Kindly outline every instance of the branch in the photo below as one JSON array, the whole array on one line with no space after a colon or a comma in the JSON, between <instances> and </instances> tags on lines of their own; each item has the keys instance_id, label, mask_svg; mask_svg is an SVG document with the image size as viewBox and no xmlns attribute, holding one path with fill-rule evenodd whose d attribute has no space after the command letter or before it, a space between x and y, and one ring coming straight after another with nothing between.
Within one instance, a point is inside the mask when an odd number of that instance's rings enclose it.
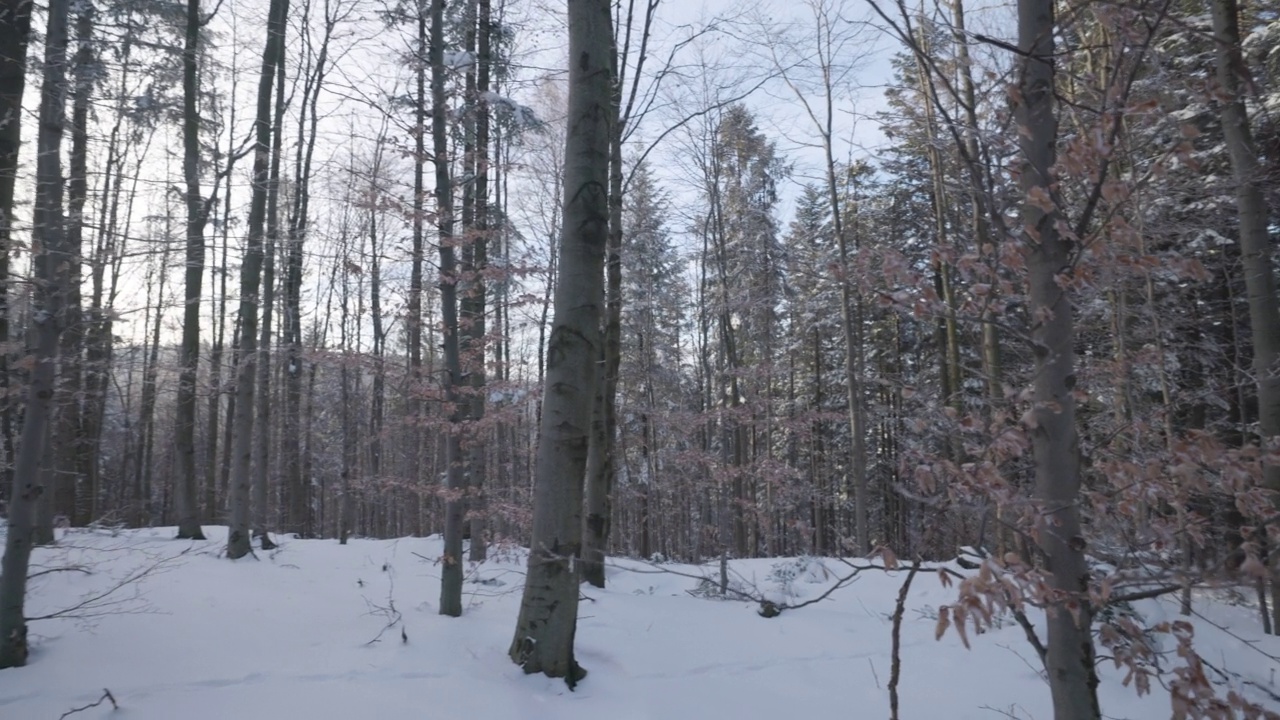
<instances>
[{"instance_id":1,"label":"branch","mask_svg":"<svg viewBox=\"0 0 1280 720\"><path fill-rule=\"evenodd\" d=\"M81 566L67 566L47 569L33 573L29 573L27 577L28 581L41 576L61 572L80 572L87 575L93 574L90 570Z\"/></svg>"},{"instance_id":2,"label":"branch","mask_svg":"<svg viewBox=\"0 0 1280 720\"><path fill-rule=\"evenodd\" d=\"M159 571L166 565L192 552L196 546L192 545L183 551L172 556L163 557L149 564L134 570L106 589L82 598L76 605L41 616L26 618L27 623L71 616L84 618L106 614L105 608L125 602L125 600L105 602L111 597L124 588L134 584Z\"/></svg>"},{"instance_id":3,"label":"branch","mask_svg":"<svg viewBox=\"0 0 1280 720\"><path fill-rule=\"evenodd\" d=\"M1112 605L1124 602L1132 602L1141 600L1157 598L1167 594L1180 591L1184 589L1184 585L1178 584L1176 585L1168 585L1120 595L1114 595L1108 599L1107 604Z\"/></svg>"},{"instance_id":4,"label":"branch","mask_svg":"<svg viewBox=\"0 0 1280 720\"><path fill-rule=\"evenodd\" d=\"M898 594L892 619L891 644L891 673L888 687L890 696L891 720L899 720L899 705L898 686L900 678L901 668L900 654L901 644L900 634L905 605L911 584L920 567L919 561L915 561L912 565L907 577Z\"/></svg>"},{"instance_id":5,"label":"branch","mask_svg":"<svg viewBox=\"0 0 1280 720\"><path fill-rule=\"evenodd\" d=\"M113 709L118 711L119 707L113 695L108 688L104 688L102 696L97 701L90 704L67 711L60 716L59 720L63 720L73 714L100 706L103 702L110 701Z\"/></svg>"},{"instance_id":6,"label":"branch","mask_svg":"<svg viewBox=\"0 0 1280 720\"><path fill-rule=\"evenodd\" d=\"M1028 641L1036 651L1043 665L1047 666L1047 649L1036 633L1034 627L1030 622L1026 615L1020 610L1015 608L1011 608L1011 613L1016 621L1023 630Z\"/></svg>"}]
</instances>

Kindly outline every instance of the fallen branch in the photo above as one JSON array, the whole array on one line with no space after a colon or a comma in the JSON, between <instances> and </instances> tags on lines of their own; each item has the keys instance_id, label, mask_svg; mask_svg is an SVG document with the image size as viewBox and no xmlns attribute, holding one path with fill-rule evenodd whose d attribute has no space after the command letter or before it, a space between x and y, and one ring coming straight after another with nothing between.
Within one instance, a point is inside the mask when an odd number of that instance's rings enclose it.
<instances>
[{"instance_id":1,"label":"fallen branch","mask_svg":"<svg viewBox=\"0 0 1280 720\"><path fill-rule=\"evenodd\" d=\"M1267 695L1273 703L1280 703L1280 695L1256 681L1246 678L1237 672L1221 669L1212 664L1201 656L1200 662L1223 678L1224 681L1228 683L1233 679L1245 686L1250 686Z\"/></svg>"},{"instance_id":2,"label":"fallen branch","mask_svg":"<svg viewBox=\"0 0 1280 720\"><path fill-rule=\"evenodd\" d=\"M892 619L891 642L891 668L889 685L891 720L899 720L899 701L898 688L901 671L900 649L901 645L900 634L905 607L905 603L913 580L920 568L920 564L917 560L912 565L905 580L898 594Z\"/></svg>"},{"instance_id":3,"label":"fallen branch","mask_svg":"<svg viewBox=\"0 0 1280 720\"><path fill-rule=\"evenodd\" d=\"M29 581L42 576L62 572L79 572L88 575L94 574L90 570L81 566L68 566L64 567L58 567L41 570L33 573L29 573L27 579Z\"/></svg>"},{"instance_id":4,"label":"fallen branch","mask_svg":"<svg viewBox=\"0 0 1280 720\"><path fill-rule=\"evenodd\" d=\"M119 706L109 689L104 688L102 696L97 701L90 704L67 711L60 716L59 720L63 720L69 716L99 706L104 702L110 701L113 710L118 710Z\"/></svg>"},{"instance_id":5,"label":"fallen branch","mask_svg":"<svg viewBox=\"0 0 1280 720\"><path fill-rule=\"evenodd\" d=\"M45 615L25 618L27 622L31 622L70 617L82 619L124 612L118 608L131 599L137 599L137 588L132 598L118 599L114 597L124 588L135 585L150 576L164 570L166 566L194 551L194 545L174 555L161 557L146 565L135 569L104 590L85 596L75 605Z\"/></svg>"}]
</instances>

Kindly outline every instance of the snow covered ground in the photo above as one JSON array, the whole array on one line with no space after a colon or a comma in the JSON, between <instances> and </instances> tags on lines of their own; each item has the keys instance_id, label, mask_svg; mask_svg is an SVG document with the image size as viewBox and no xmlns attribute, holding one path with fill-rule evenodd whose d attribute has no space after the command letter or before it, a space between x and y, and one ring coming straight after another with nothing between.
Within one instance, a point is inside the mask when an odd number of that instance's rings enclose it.
<instances>
[{"instance_id":1,"label":"snow covered ground","mask_svg":"<svg viewBox=\"0 0 1280 720\"><path fill-rule=\"evenodd\" d=\"M212 527L212 540L196 543L173 541L173 528L118 533L71 532L57 548L37 550L31 573L74 567L36 576L27 613L34 618L89 601L80 616L33 622L33 654L27 668L0 672L0 719L49 720L100 698L107 687L121 706L113 713L108 703L70 716L78 720L366 720L570 720L888 718L891 613L905 573L868 573L822 602L764 620L752 603L695 598L696 580L623 560L609 571L609 589L585 588L577 637L578 660L591 673L573 693L560 681L524 674L506 657L520 598L524 557L510 551L471 571L465 616L456 620L437 615L439 538L380 541L283 541L281 549L234 563L220 557L226 529ZM901 716L904 720L1051 719L1048 688L1037 672L1034 653L1015 624L974 637L968 651L953 632L935 641L936 608L955 599L933 574L916 577L902 626ZM1197 647L1207 659L1278 693L1275 664L1245 643L1276 656L1280 643L1261 634L1255 608L1200 602L1205 613L1232 633L1200 623ZM736 576L784 601L821 595L846 568L837 561L755 560L731 563ZM1101 691L1104 716L1134 720L1170 717L1169 695L1159 687L1142 699L1106 664ZM1148 602L1141 611L1174 618L1177 606ZM92 598L140 571L146 576L97 601ZM716 567L670 566L680 572L713 575ZM1244 688L1259 701L1265 691Z\"/></svg>"}]
</instances>

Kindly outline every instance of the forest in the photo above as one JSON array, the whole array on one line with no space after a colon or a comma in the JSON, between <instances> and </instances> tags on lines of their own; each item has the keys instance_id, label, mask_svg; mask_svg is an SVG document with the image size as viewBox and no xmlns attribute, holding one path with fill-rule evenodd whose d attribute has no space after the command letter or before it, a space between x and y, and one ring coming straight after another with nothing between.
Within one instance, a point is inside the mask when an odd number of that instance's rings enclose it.
<instances>
[{"instance_id":1,"label":"forest","mask_svg":"<svg viewBox=\"0 0 1280 720\"><path fill-rule=\"evenodd\" d=\"M0 581L0 669L35 662L28 628L33 556L79 534L163 528L179 540L216 542L223 558L259 557L295 542L438 537L439 615L465 615L465 589L491 554L528 553L510 658L524 672L590 684L573 648L581 595L605 586L615 562L706 567L709 592L758 605L761 616L808 611L729 582L733 561L844 557L835 572L906 576L894 619L894 662L907 589L918 572L955 585L935 618L938 637L996 632L1011 617L1046 680L1054 720L1101 719L1098 666L1114 664L1137 691L1163 686L1176 718L1280 718L1280 694L1226 691L1188 624L1227 591L1247 608L1250 632L1280 635L1280 6L1273 0L919 0L805 0L791 3L652 0L0 0L0 483L6 526ZM1280 644L1244 642L1258 668L1280 667ZM1129 608L1147 600L1173 603L1169 620L1144 620Z\"/></svg>"}]
</instances>

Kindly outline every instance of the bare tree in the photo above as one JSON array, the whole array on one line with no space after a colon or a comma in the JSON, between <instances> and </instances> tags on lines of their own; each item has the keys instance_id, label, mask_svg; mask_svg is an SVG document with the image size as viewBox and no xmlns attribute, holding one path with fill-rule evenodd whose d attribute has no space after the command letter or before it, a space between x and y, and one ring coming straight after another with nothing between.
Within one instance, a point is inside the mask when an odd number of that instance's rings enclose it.
<instances>
[{"instance_id":1,"label":"bare tree","mask_svg":"<svg viewBox=\"0 0 1280 720\"><path fill-rule=\"evenodd\" d=\"M432 0L429 57L432 76L432 119L437 227L440 261L440 283L445 365L442 381L449 420L445 443L445 507L444 550L440 605L440 614L457 617L462 614L463 546L465 477L458 423L465 417L466 405L459 395L458 388L463 380L460 360L457 293L458 269L455 248L453 209L453 187L450 169L445 82L444 45L444 0Z\"/></svg>"},{"instance_id":2,"label":"bare tree","mask_svg":"<svg viewBox=\"0 0 1280 720\"><path fill-rule=\"evenodd\" d=\"M609 128L611 96L611 20L608 0L571 0L568 6L569 48L568 133L565 146L564 225L555 298L555 314L550 335L535 472L533 534L522 604L509 656L527 672L565 678L571 689L586 674L573 657L580 581L577 563L581 549L583 488L601 343L600 325L603 296L603 260L608 237Z\"/></svg>"},{"instance_id":3,"label":"bare tree","mask_svg":"<svg viewBox=\"0 0 1280 720\"><path fill-rule=\"evenodd\" d=\"M252 195L245 252L241 270L239 342L239 356L237 371L229 505L230 515L227 554L230 559L237 559L251 552L250 520L251 501L250 492L255 406L255 374L257 358L258 311L272 149L272 92L283 47L289 0L271 0L266 38L260 71L255 122L255 139Z\"/></svg>"},{"instance_id":4,"label":"bare tree","mask_svg":"<svg viewBox=\"0 0 1280 720\"><path fill-rule=\"evenodd\" d=\"M40 466L48 434L60 336L66 320L64 310L69 268L63 209L62 145L65 117L68 23L68 0L49 0L44 52L37 152L36 201L33 216L34 273L37 280L33 296L34 307L28 332L28 354L33 364L26 393L23 432L14 472L14 482L8 505L8 524L3 559L0 563L0 669L25 665L28 654L27 627L24 605L29 561L33 540L35 506L42 492Z\"/></svg>"},{"instance_id":5,"label":"bare tree","mask_svg":"<svg viewBox=\"0 0 1280 720\"><path fill-rule=\"evenodd\" d=\"M1262 190L1263 176L1243 95L1249 73L1242 56L1237 0L1211 0L1216 57L1217 80L1225 96L1218 107L1236 187L1241 257L1245 279L1253 345L1253 368L1257 385L1259 426L1264 445L1280 439L1280 318L1274 274L1274 244L1271 238L1268 204ZM1273 493L1273 502L1280 508L1280 463L1264 461L1263 486ZM1272 631L1280 632L1280 581L1280 566L1272 566Z\"/></svg>"},{"instance_id":6,"label":"bare tree","mask_svg":"<svg viewBox=\"0 0 1280 720\"><path fill-rule=\"evenodd\" d=\"M0 64L0 343L8 343L10 334L8 290L11 232L14 221L14 197L21 139L21 124L22 101L25 89L26 58L31 26L32 0L6 0L0 7ZM11 467L13 451L13 423L11 403L5 402L0 407L0 442L6 467ZM9 389L9 352L0 352L0 391ZM12 471L5 470L3 487L7 487Z\"/></svg>"},{"instance_id":7,"label":"bare tree","mask_svg":"<svg viewBox=\"0 0 1280 720\"><path fill-rule=\"evenodd\" d=\"M1057 274L1071 262L1071 242L1059 230L1065 222L1053 192L1053 169L1057 158L1058 122L1055 95L1055 20L1053 0L1018 0L1018 34L1023 63L1016 114L1020 131L1023 232L1027 249L1029 316L1034 319L1031 332L1035 360L1032 441L1035 469L1035 493L1040 505L1037 532L1052 584L1045 663L1052 696L1055 720L1098 720L1100 713L1096 692L1092 630L1092 610L1088 595L1089 573L1077 504L1080 487L1079 448L1073 391L1076 379L1074 365L1075 335L1072 303Z\"/></svg>"},{"instance_id":8,"label":"bare tree","mask_svg":"<svg viewBox=\"0 0 1280 720\"><path fill-rule=\"evenodd\" d=\"M187 0L183 61L183 172L186 185L186 236L185 298L181 352L181 369L178 380L176 438L177 475L175 489L175 507L178 523L178 539L204 539L198 513L195 452L196 382L199 364L201 299L205 262L204 231L216 193L206 200L202 195L200 184L200 117L198 109L200 36L202 21L199 0Z\"/></svg>"}]
</instances>

